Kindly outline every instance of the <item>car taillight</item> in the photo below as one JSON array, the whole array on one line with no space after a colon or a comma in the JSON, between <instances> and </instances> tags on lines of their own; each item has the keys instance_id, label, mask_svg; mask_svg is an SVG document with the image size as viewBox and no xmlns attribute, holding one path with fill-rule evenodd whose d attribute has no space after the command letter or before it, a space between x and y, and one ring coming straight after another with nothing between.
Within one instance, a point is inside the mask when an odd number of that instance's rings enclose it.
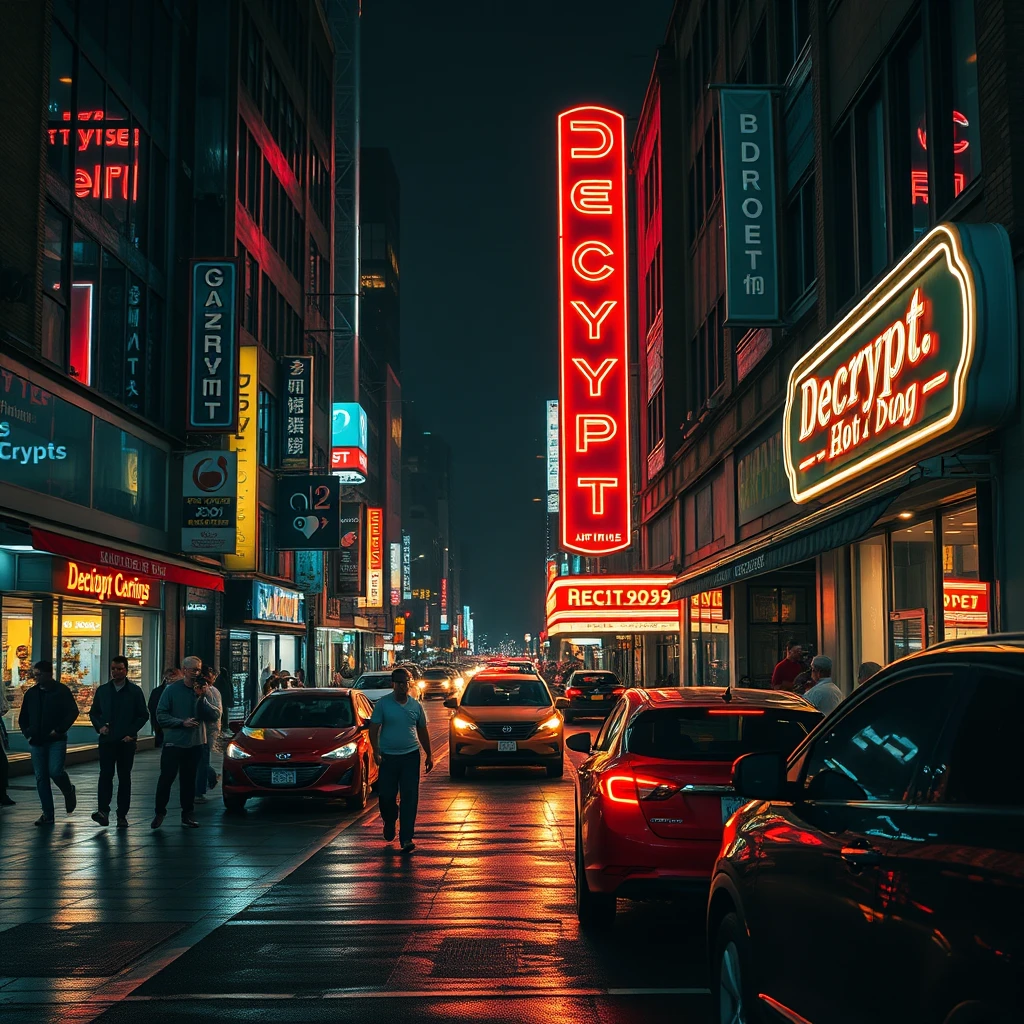
<instances>
[{"instance_id":1,"label":"car taillight","mask_svg":"<svg viewBox=\"0 0 1024 1024\"><path fill-rule=\"evenodd\" d=\"M617 804L629 804L638 805L636 781L631 775L610 775L601 780L606 797L611 802Z\"/></svg>"},{"instance_id":2,"label":"car taillight","mask_svg":"<svg viewBox=\"0 0 1024 1024\"><path fill-rule=\"evenodd\" d=\"M568 698L576 697L581 695L582 691L581 689L574 687L568 687L565 692L565 696Z\"/></svg>"},{"instance_id":3,"label":"car taillight","mask_svg":"<svg viewBox=\"0 0 1024 1024\"><path fill-rule=\"evenodd\" d=\"M668 782L654 779L636 778L636 789L641 801L663 801L669 799L680 791L682 784L675 782Z\"/></svg>"},{"instance_id":4,"label":"car taillight","mask_svg":"<svg viewBox=\"0 0 1024 1024\"><path fill-rule=\"evenodd\" d=\"M619 687L612 690L612 695L622 695L625 691L625 687Z\"/></svg>"}]
</instances>

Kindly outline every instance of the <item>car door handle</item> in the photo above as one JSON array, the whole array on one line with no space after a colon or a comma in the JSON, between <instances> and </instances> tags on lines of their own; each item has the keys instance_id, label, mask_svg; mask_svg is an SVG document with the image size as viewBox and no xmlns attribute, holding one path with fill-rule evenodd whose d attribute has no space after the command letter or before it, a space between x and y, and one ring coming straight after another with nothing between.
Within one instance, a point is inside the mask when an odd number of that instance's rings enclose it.
<instances>
[{"instance_id":1,"label":"car door handle","mask_svg":"<svg viewBox=\"0 0 1024 1024\"><path fill-rule=\"evenodd\" d=\"M852 868L861 868L867 866L876 865L881 862L881 855L879 851L869 846L849 846L841 848L840 857Z\"/></svg>"}]
</instances>

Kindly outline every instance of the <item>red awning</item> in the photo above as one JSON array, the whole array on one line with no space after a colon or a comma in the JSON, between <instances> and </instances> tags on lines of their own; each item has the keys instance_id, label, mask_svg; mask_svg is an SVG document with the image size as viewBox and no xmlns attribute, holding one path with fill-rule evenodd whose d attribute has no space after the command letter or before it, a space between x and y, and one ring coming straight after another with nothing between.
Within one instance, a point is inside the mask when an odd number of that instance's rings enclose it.
<instances>
[{"instance_id":1,"label":"red awning","mask_svg":"<svg viewBox=\"0 0 1024 1024\"><path fill-rule=\"evenodd\" d=\"M33 547L37 550L77 560L90 562L97 566L124 570L162 582L168 582L220 592L224 592L224 579L222 575L190 567L180 562L169 562L144 553L119 550L60 534L53 533L33 527L31 531Z\"/></svg>"}]
</instances>

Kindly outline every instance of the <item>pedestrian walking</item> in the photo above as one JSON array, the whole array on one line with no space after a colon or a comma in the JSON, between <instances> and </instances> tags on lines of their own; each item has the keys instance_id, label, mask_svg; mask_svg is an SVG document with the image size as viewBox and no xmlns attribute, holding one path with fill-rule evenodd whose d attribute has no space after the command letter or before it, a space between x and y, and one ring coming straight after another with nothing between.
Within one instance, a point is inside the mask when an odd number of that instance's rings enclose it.
<instances>
[{"instance_id":1,"label":"pedestrian walking","mask_svg":"<svg viewBox=\"0 0 1024 1024\"><path fill-rule=\"evenodd\" d=\"M157 708L161 697L168 684L182 677L181 669L173 666L164 670L160 684L151 692L147 705L156 748L161 748L163 741L163 729L160 725L157 718Z\"/></svg>"},{"instance_id":2,"label":"pedestrian walking","mask_svg":"<svg viewBox=\"0 0 1024 1024\"><path fill-rule=\"evenodd\" d=\"M392 691L375 702L370 723L369 736L375 762L379 766L378 797L385 842L393 842L398 821L401 851L408 854L416 848L413 842L418 801L420 762L419 747L425 751L424 772L428 773L434 768L424 708L421 703L409 694L411 676L407 670L398 668L391 673Z\"/></svg>"},{"instance_id":3,"label":"pedestrian walking","mask_svg":"<svg viewBox=\"0 0 1024 1024\"><path fill-rule=\"evenodd\" d=\"M771 679L770 686L772 690L792 690L794 681L805 669L802 646L791 638L786 645L786 656L774 668Z\"/></svg>"},{"instance_id":4,"label":"pedestrian walking","mask_svg":"<svg viewBox=\"0 0 1024 1024\"><path fill-rule=\"evenodd\" d=\"M6 687L0 681L0 806L13 806L17 803L8 796L9 766L7 754L9 739L4 718L11 710L12 706L6 695Z\"/></svg>"},{"instance_id":5,"label":"pedestrian walking","mask_svg":"<svg viewBox=\"0 0 1024 1024\"><path fill-rule=\"evenodd\" d=\"M97 799L98 809L90 817L104 827L108 827L115 769L118 777L117 806L117 828L127 828L131 797L131 776L136 750L138 732L147 722L149 714L141 687L127 679L128 667L127 658L119 655L112 659L110 665L110 679L96 689L89 717L97 731L100 768Z\"/></svg>"},{"instance_id":6,"label":"pedestrian walking","mask_svg":"<svg viewBox=\"0 0 1024 1024\"><path fill-rule=\"evenodd\" d=\"M53 666L51 661L39 661L32 667L36 683L25 691L18 724L28 743L42 812L35 824L40 827L54 823L54 808L51 781L64 795L66 812L72 814L77 804L76 790L65 769L68 731L78 718L78 706L69 688L53 678Z\"/></svg>"},{"instance_id":7,"label":"pedestrian walking","mask_svg":"<svg viewBox=\"0 0 1024 1024\"><path fill-rule=\"evenodd\" d=\"M203 670L203 675L205 706L200 705L199 723L202 748L196 772L196 801L206 803L206 791L217 786L218 777L211 764L212 742L219 728L222 717L221 697L214 684L216 676L213 666L208 666ZM213 715L213 706L215 706L216 717L207 717Z\"/></svg>"},{"instance_id":8,"label":"pedestrian walking","mask_svg":"<svg viewBox=\"0 0 1024 1024\"><path fill-rule=\"evenodd\" d=\"M868 661L861 664L858 671L857 682L858 686L862 685L870 679L874 675L881 670L881 665L872 661Z\"/></svg>"},{"instance_id":9,"label":"pedestrian walking","mask_svg":"<svg viewBox=\"0 0 1024 1024\"><path fill-rule=\"evenodd\" d=\"M818 655L812 659L811 668L811 676L814 684L803 694L805 699L826 716L839 705L843 699L842 692L832 679L833 666L830 657L823 655Z\"/></svg>"},{"instance_id":10,"label":"pedestrian walking","mask_svg":"<svg viewBox=\"0 0 1024 1024\"><path fill-rule=\"evenodd\" d=\"M200 677L201 659L191 656L184 659L182 666L182 677L168 684L160 699L157 710L157 719L164 731L164 741L161 754L161 769L156 791L155 814L150 828L158 829L165 819L171 786L178 776L182 826L190 828L200 827L194 816L196 771L202 755L200 717L212 719L211 706L205 699L205 685Z\"/></svg>"},{"instance_id":11,"label":"pedestrian walking","mask_svg":"<svg viewBox=\"0 0 1024 1024\"><path fill-rule=\"evenodd\" d=\"M231 710L234 706L234 696L232 680L226 668L222 667L215 680L215 686L221 698L222 713L221 730L225 733L229 732L229 722Z\"/></svg>"}]
</instances>

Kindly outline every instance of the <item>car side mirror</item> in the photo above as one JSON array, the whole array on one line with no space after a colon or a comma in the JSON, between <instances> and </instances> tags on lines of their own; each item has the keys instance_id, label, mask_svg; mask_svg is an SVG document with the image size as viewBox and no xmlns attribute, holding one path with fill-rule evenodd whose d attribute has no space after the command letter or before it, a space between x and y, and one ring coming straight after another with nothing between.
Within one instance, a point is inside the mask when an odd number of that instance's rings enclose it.
<instances>
[{"instance_id":1,"label":"car side mirror","mask_svg":"<svg viewBox=\"0 0 1024 1024\"><path fill-rule=\"evenodd\" d=\"M229 731L236 733L240 731L244 724L244 719L230 719L228 725Z\"/></svg>"},{"instance_id":2,"label":"car side mirror","mask_svg":"<svg viewBox=\"0 0 1024 1024\"><path fill-rule=\"evenodd\" d=\"M449 697L444 700L443 706L450 709L458 709L458 699L453 697Z\"/></svg>"},{"instance_id":3,"label":"car side mirror","mask_svg":"<svg viewBox=\"0 0 1024 1024\"><path fill-rule=\"evenodd\" d=\"M555 700L555 707L558 709L563 709L571 707L571 703L568 699L563 696L558 696Z\"/></svg>"},{"instance_id":4,"label":"car side mirror","mask_svg":"<svg viewBox=\"0 0 1024 1024\"><path fill-rule=\"evenodd\" d=\"M565 739L565 746L574 751L589 754L592 749L592 742L590 732L581 732L571 735Z\"/></svg>"},{"instance_id":5,"label":"car side mirror","mask_svg":"<svg viewBox=\"0 0 1024 1024\"><path fill-rule=\"evenodd\" d=\"M747 754L737 759L733 765L732 778L734 789L738 795L750 799L773 800L784 800L789 798L791 788L787 782L787 757L776 752L761 752Z\"/></svg>"},{"instance_id":6,"label":"car side mirror","mask_svg":"<svg viewBox=\"0 0 1024 1024\"><path fill-rule=\"evenodd\" d=\"M371 724L369 720L365 720L360 723L359 728L362 731L368 731Z\"/></svg>"}]
</instances>

